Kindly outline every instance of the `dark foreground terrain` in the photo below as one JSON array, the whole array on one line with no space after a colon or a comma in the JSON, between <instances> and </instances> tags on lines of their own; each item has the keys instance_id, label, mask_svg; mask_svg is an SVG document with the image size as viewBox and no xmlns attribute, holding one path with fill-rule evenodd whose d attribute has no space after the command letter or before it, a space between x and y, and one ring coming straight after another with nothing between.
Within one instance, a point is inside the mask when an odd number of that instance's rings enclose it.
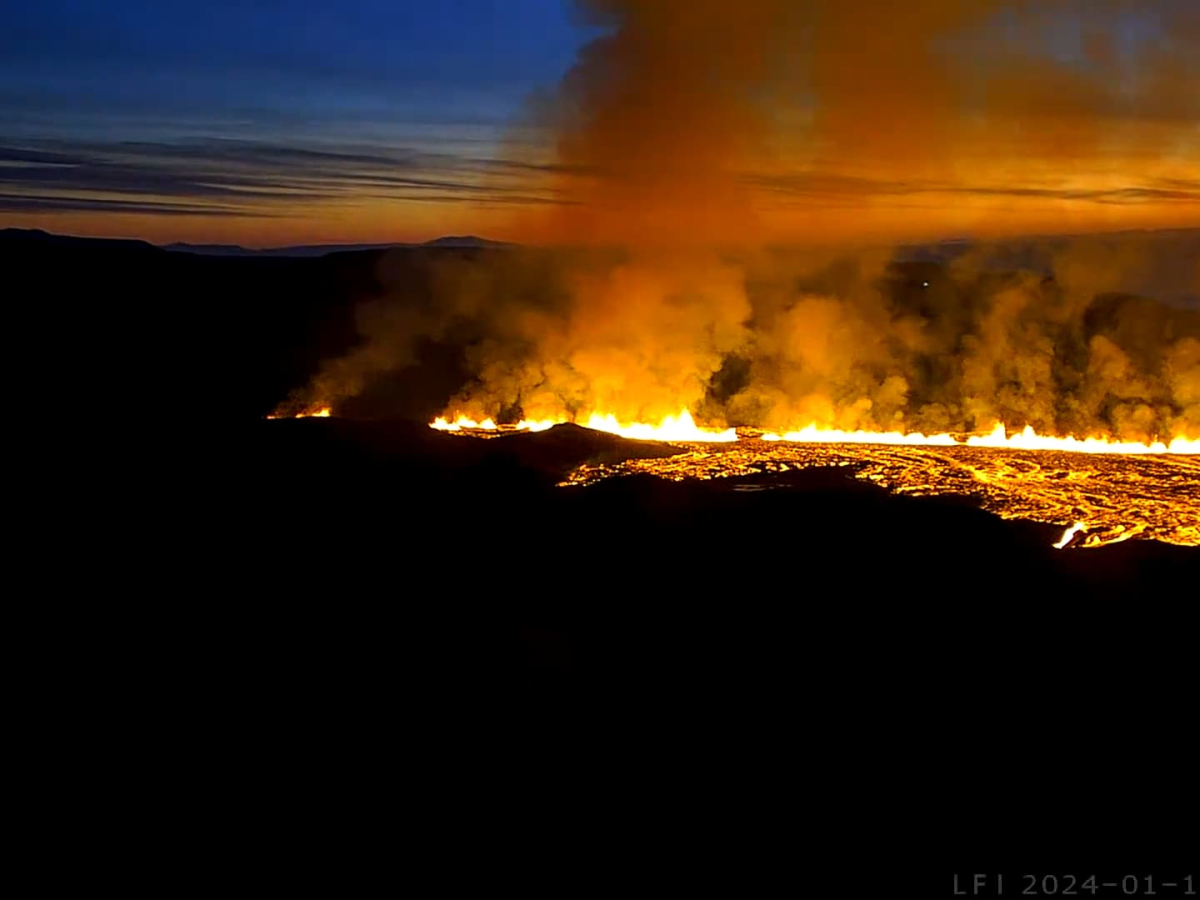
<instances>
[{"instance_id":1,"label":"dark foreground terrain","mask_svg":"<svg viewBox=\"0 0 1200 900\"><path fill-rule=\"evenodd\" d=\"M573 468L587 461L617 462L648 447L570 428L481 442L432 432L424 426L463 383L463 346L476 337L467 328L415 346L412 366L400 369L336 412L359 419L263 421L270 410L358 341L356 315L364 301L384 296L418 305L435 303L438 279L500 251L453 247L333 254L320 258L218 258L168 251L138 242L98 241L10 231L0 235L0 259L11 287L9 349L46 360L36 379L56 417L98 415L108 441L87 444L100 454L145 426L114 462L161 507L159 538L206 559L197 575L223 574L231 591L286 606L299 595L339 597L335 609L375 603L412 615L483 610L512 627L507 660L541 684L558 683L560 676L608 679L633 659L710 658L706 642L649 636L712 628L736 657L730 637L747 627L745 651L758 639L880 642L879 651L906 632L939 647L947 621L971 624L962 649L1011 629L1040 641L1032 622L1064 623L1082 632L1104 618L1102 600L1121 599L1130 615L1150 607L1168 609L1191 594L1198 551L1140 540L1080 553L1053 550L1062 529L990 516L965 500L896 497L848 477L811 470L791 473L786 490L746 491L738 479L677 484L639 475L566 490L553 485ZM932 278L926 261L913 278Z\"/></svg>"},{"instance_id":2,"label":"dark foreground terrain","mask_svg":"<svg viewBox=\"0 0 1200 900\"><path fill-rule=\"evenodd\" d=\"M890 817L924 816L925 831L889 837L885 852L920 852L923 840L936 840L940 855L918 857L937 871L940 859L1003 859L1006 847L1048 838L1060 854L1094 840L1098 809L1129 822L1169 803L1171 764L1189 752L1187 696L1194 650L1186 606L1197 575L1196 550L1138 540L1092 550L1055 551L1058 527L1003 520L953 499L898 497L829 469L768 476L780 489L754 490L761 478L676 483L636 474L583 487L554 486L578 464L673 450L570 427L483 440L437 433L418 423L332 419L261 421L230 429L212 457L213 495L228 513L212 538L209 573L225 572L241 598L229 611L271 650L272 672L290 684L300 671L318 695L350 717L408 716L413 706L436 705L449 733L468 732L452 757L468 769L508 747L543 775L567 769L600 785L650 774L617 775L625 765L666 765L668 781L718 778L697 761L713 752L728 760L755 797L786 790L767 773L793 770L811 805L855 823L857 803L883 804ZM1117 791L1112 758L1137 771L1132 795ZM650 747L665 735L686 745L652 764ZM696 787L678 801L706 805L728 802ZM685 722L710 722L713 734L684 738ZM1052 819L1033 812L1035 801L1065 805ZM458 700L441 708L449 684Z\"/></svg>"},{"instance_id":3,"label":"dark foreground terrain","mask_svg":"<svg viewBox=\"0 0 1200 900\"><path fill-rule=\"evenodd\" d=\"M267 412L355 341L354 305L410 279L418 290L431 255L453 264L477 251L341 254L314 260L207 258L134 245L16 236L0 248L11 288L9 350L45 360L37 379L62 430L54 478L84 470L88 490L41 506L59 548L42 573L83 577L88 589L54 605L42 660L86 659L69 683L70 709L87 697L88 742L132 722L200 754L188 778L216 790L224 762L281 810L321 803L305 785L330 766L352 791L376 797L384 770L403 783L429 783L434 761L461 787L486 768L518 794L498 807L517 816L524 803L508 754L543 772L573 772L603 791L622 767L662 773L690 803L716 803L708 786L720 775L736 775L748 797L789 796L788 810L823 810L826 834L862 834L865 798L887 813L889 840L945 848L951 836L977 849L1037 831L1068 841L1092 811L1147 825L1178 796L1170 762L1190 755L1197 551L1140 540L1082 552L1053 550L1061 528L996 518L964 500L902 497L827 470L680 484L638 475L568 489L554 486L577 465L673 451L564 426L545 433L475 441L426 428L464 377L453 345L417 347L417 362L374 396L397 416L264 421ZM681 747L660 758L650 749L665 732ZM684 739L683 722L706 723L712 734ZM767 476L778 490L744 490ZM1037 784L1042 799L1013 805ZM844 884L826 896L855 896Z\"/></svg>"},{"instance_id":4,"label":"dark foreground terrain","mask_svg":"<svg viewBox=\"0 0 1200 900\"><path fill-rule=\"evenodd\" d=\"M1181 602L1198 569L1196 549L1136 540L1097 549L1055 550L1061 527L998 518L958 498L898 497L835 468L678 483L638 474L586 486L556 487L577 465L680 452L670 445L633 442L572 426L482 440L434 432L418 422L332 419L269 420L237 426L211 459L218 492L231 511L227 550L274 589L343 591L353 583L360 598L382 590L400 609L428 610L431 597L448 608L474 609L526 622L513 649L532 678L613 676L627 664L616 648L633 651L640 629L651 635L713 629L728 638L736 623L788 621L787 640L810 641L823 620L842 623L828 637L886 644L909 628L935 646L946 617L987 624L985 643L1016 624L1013 616L1053 626L1070 621L1083 635L1111 600L1144 607ZM684 641L670 650L705 655L708 651ZM764 640L784 637L772 627Z\"/></svg>"}]
</instances>

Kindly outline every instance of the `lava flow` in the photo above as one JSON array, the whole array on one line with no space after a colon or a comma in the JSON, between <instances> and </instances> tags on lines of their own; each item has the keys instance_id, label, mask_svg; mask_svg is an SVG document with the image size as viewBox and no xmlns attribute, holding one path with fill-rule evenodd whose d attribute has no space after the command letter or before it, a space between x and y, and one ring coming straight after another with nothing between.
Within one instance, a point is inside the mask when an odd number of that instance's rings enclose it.
<instances>
[{"instance_id":1,"label":"lava flow","mask_svg":"<svg viewBox=\"0 0 1200 900\"><path fill-rule=\"evenodd\" d=\"M861 444L946 447L964 446L1022 450L1129 455L1156 454L1200 454L1200 439L1192 440L1179 436L1166 443L1157 441L1150 444L1125 441L1112 441L1104 437L1064 438L1039 435L1029 426L1010 435L1000 422L988 434L970 435L962 441L948 433L925 435L921 433L850 431L819 427L814 423L801 429L780 433L745 430L746 435L770 442L834 444ZM631 439L699 443L731 443L739 440L736 428L716 429L697 426L690 412L684 408L677 416L668 415L657 425L646 423L621 423L614 414L592 413L580 423L585 427ZM437 417L428 427L449 432L543 431L568 420L521 420L516 425L500 426L490 417L479 421L459 415L452 421L445 417Z\"/></svg>"},{"instance_id":2,"label":"lava flow","mask_svg":"<svg viewBox=\"0 0 1200 900\"><path fill-rule=\"evenodd\" d=\"M438 417L428 426L434 429L449 432L460 432L464 430L475 430L492 432L505 431L522 431L537 432L546 430L562 422L558 420L522 420L514 426L498 426L491 417L478 421L460 415L453 422L444 417Z\"/></svg>"},{"instance_id":3,"label":"lava flow","mask_svg":"<svg viewBox=\"0 0 1200 900\"><path fill-rule=\"evenodd\" d=\"M1059 525L1065 529L1055 548L1093 548L1138 537L1187 546L1200 546L1200 459L1200 441L1182 439L1150 444L1041 436L1028 427L1010 435L1001 424L989 433L960 439L948 434L848 432L811 426L782 434L700 428L686 411L657 425L620 423L612 416L591 415L586 425L623 436L669 442L680 451L670 457L581 466L569 475L562 485L583 485L624 474L645 473L675 481L738 478L784 473L809 467L844 467L857 477L899 494L970 496L995 515ZM514 427L460 418L452 422L439 418L431 427L484 438L528 427L523 422Z\"/></svg>"},{"instance_id":4,"label":"lava flow","mask_svg":"<svg viewBox=\"0 0 1200 900\"><path fill-rule=\"evenodd\" d=\"M679 454L660 459L633 459L610 465L584 465L570 474L563 485L584 485L614 476L642 473L677 481L781 475L792 470L816 467L845 467L856 478L869 481L895 493L918 496L955 495L975 498L983 508L1005 519L1022 519L1058 525L1068 530L1058 544L1063 547L1097 547L1134 538L1151 539L1186 546L1200 546L1200 461L1188 454L1150 453L1127 455L973 446L957 443L953 446L894 444L782 442L748 438L731 445L678 444Z\"/></svg>"},{"instance_id":5,"label":"lava flow","mask_svg":"<svg viewBox=\"0 0 1200 900\"><path fill-rule=\"evenodd\" d=\"M709 442L727 443L737 441L736 429L730 428L722 430L701 428L696 425L689 411L685 409L677 416L667 415L658 426L642 423L622 424L611 414L606 415L592 414L585 423L585 427L606 432L630 439L668 441Z\"/></svg>"},{"instance_id":6,"label":"lava flow","mask_svg":"<svg viewBox=\"0 0 1200 900\"><path fill-rule=\"evenodd\" d=\"M267 419L294 418L307 418L311 417L322 418L327 418L331 417L331 409L328 407L323 407L310 411L301 412L290 416L274 414L267 416Z\"/></svg>"},{"instance_id":7,"label":"lava flow","mask_svg":"<svg viewBox=\"0 0 1200 900\"><path fill-rule=\"evenodd\" d=\"M970 435L963 442L946 433L928 436L918 433L847 432L834 429L820 429L814 424L798 431L787 432L783 435L768 433L760 435L764 440L803 443L842 443L920 446L956 446L961 445L992 448L1131 455L1146 454L1200 454L1200 440L1189 440L1183 437L1174 438L1170 443L1156 442L1149 444L1134 442L1110 441L1106 438L1090 437L1080 440L1072 436L1062 438L1039 435L1029 426L1009 436L1002 422L986 435Z\"/></svg>"},{"instance_id":8,"label":"lava flow","mask_svg":"<svg viewBox=\"0 0 1200 900\"><path fill-rule=\"evenodd\" d=\"M631 439L642 440L698 442L733 442L737 440L736 429L708 429L697 426L690 412L684 408L678 416L668 415L657 426L646 423L622 423L612 414L593 413L580 423L590 429L604 432ZM544 431L557 424L563 424L568 420L522 420L514 426L499 426L489 417L479 422L461 415L451 421L445 417L438 417L429 425L433 429L450 432Z\"/></svg>"},{"instance_id":9,"label":"lava flow","mask_svg":"<svg viewBox=\"0 0 1200 900\"><path fill-rule=\"evenodd\" d=\"M966 442L969 446L1035 450L1046 450L1072 452L1121 454L1200 454L1200 440L1189 440L1183 437L1176 437L1167 444L1156 442L1149 445L1143 443L1111 441L1104 438L1089 437L1079 441L1073 437L1061 438L1047 437L1036 434L1029 425L1020 432L1007 437L1004 425L998 424L992 432L985 436L970 436Z\"/></svg>"}]
</instances>

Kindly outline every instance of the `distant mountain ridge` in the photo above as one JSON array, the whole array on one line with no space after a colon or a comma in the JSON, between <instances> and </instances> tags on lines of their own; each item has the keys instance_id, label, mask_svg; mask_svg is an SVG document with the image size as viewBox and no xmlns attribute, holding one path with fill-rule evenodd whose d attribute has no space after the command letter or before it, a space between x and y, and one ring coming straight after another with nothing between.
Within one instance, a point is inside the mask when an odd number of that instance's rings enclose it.
<instances>
[{"instance_id":1,"label":"distant mountain ridge","mask_svg":"<svg viewBox=\"0 0 1200 900\"><path fill-rule=\"evenodd\" d=\"M1165 302L1200 308L1200 228L1176 228L984 239L963 237L938 241L860 248L891 252L894 262L948 266L969 255L975 255L977 264L993 271L1030 271L1050 275L1055 271L1057 254L1076 245L1087 245L1098 259L1125 246L1140 262L1111 285L1111 290L1153 296ZM316 259L334 254L391 250L501 250L520 246L469 235L450 235L422 243L320 244L251 249L237 245L172 243L161 247L136 239L96 238L54 234L38 229L0 228L0 246L21 253L24 248L56 248L93 253L126 252L142 255L183 254L195 257L259 259L273 258ZM772 248L786 253L786 245Z\"/></svg>"},{"instance_id":2,"label":"distant mountain ridge","mask_svg":"<svg viewBox=\"0 0 1200 900\"><path fill-rule=\"evenodd\" d=\"M57 234L38 229L0 228L0 241L49 243L65 246L121 247L222 257L270 257L317 258L334 253L396 249L439 248L492 249L514 248L520 245L469 235L444 236L422 243L377 243L300 245L255 249L233 244L193 244L184 242L156 245L137 239L83 237ZM1200 228L1175 228L1143 231L1131 230L1074 235L1053 235L983 239L964 237L934 241L888 245L898 261L920 261L946 263L971 251L983 248L1009 251L1009 263L1029 268L1040 268L1038 256L1048 249L1074 241L1112 242L1133 239L1160 245L1175 242L1200 246ZM776 248L786 250L786 244Z\"/></svg>"},{"instance_id":3,"label":"distant mountain ridge","mask_svg":"<svg viewBox=\"0 0 1200 900\"><path fill-rule=\"evenodd\" d=\"M0 243L16 243L37 244L60 247L93 248L117 248L156 252L161 249L143 240L133 239L83 237L56 234L37 229L1 228L0 233Z\"/></svg>"},{"instance_id":4,"label":"distant mountain ridge","mask_svg":"<svg viewBox=\"0 0 1200 900\"><path fill-rule=\"evenodd\" d=\"M257 249L244 248L238 245L173 243L161 247L170 252L184 252L198 255L217 256L314 258L334 253L387 250L391 249L438 248L498 249L513 247L517 245L487 239L472 235L462 236L446 236L422 243L382 243L302 245Z\"/></svg>"},{"instance_id":5,"label":"distant mountain ridge","mask_svg":"<svg viewBox=\"0 0 1200 900\"><path fill-rule=\"evenodd\" d=\"M396 249L440 248L491 249L515 248L516 244L490 240L473 235L457 236L446 236L422 243L379 243L302 245L257 249L247 248L234 244L194 244L179 242L163 245L155 245L139 239L85 237L57 234L38 229L0 228L0 243L34 243L59 246L133 248L143 251L159 251L189 253L194 255L228 257L264 257L317 258L334 253Z\"/></svg>"}]
</instances>

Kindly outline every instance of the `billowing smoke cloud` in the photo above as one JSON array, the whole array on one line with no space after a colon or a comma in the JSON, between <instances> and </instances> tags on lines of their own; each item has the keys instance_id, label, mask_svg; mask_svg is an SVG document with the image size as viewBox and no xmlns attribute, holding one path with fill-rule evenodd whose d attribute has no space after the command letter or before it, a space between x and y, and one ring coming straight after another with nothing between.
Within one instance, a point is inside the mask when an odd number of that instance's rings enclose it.
<instances>
[{"instance_id":1,"label":"billowing smoke cloud","mask_svg":"<svg viewBox=\"0 0 1200 900\"><path fill-rule=\"evenodd\" d=\"M595 0L578 4L583 21L608 26L609 32L586 46L554 96L536 106L559 163L550 195L563 202L517 223L516 233L534 242L591 242L622 246L835 241L977 233L1045 233L1198 221L1200 139L1200 26L1191 0L936 0L910 5L878 0L839 4L816 0Z\"/></svg>"},{"instance_id":2,"label":"billowing smoke cloud","mask_svg":"<svg viewBox=\"0 0 1200 900\"><path fill-rule=\"evenodd\" d=\"M1200 263L1194 234L985 244L939 264L901 263L906 251L860 249L905 237L1073 231L1200 221L1200 18L1195 2L940 0L919 4L803 0L593 0L578 5L582 19L605 32L584 49L556 92L533 106L555 155L542 203L513 223L513 235L532 243L574 246L576 250L494 254L435 273L426 303L385 297L365 309L362 349L325 367L307 398L322 402L357 395L370 380L409 363L420 340L459 340L470 378L448 411L513 419L612 413L624 420L655 420L686 407L712 422L782 428L816 424L851 428L979 431L999 421L1044 431L1149 436L1199 433L1200 345Z\"/></svg>"}]
</instances>

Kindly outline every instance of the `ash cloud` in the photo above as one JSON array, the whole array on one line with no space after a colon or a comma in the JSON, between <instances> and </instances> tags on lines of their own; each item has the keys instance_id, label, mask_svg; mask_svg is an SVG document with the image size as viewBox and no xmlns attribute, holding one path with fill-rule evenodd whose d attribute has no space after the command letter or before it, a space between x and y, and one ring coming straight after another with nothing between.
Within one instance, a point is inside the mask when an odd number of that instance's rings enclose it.
<instances>
[{"instance_id":1,"label":"ash cloud","mask_svg":"<svg viewBox=\"0 0 1200 900\"><path fill-rule=\"evenodd\" d=\"M751 0L739 3L597 0L578 5L582 19L606 32L586 47L555 93L531 102L531 117L550 135L555 159L544 167L543 195L557 199L515 219L513 236L535 243L594 248L483 256L431 276L430 300L422 305L388 294L364 308L362 348L325 368L307 399L337 403L398 366L414 364L414 348L426 341L458 341L469 380L448 411L513 419L612 413L625 420L655 420L686 406L714 424L968 431L1029 424L1046 433L1103 433L1138 439L1200 434L1200 261L1196 233L981 242L937 264L906 260L900 247L866 250L882 233L953 234L966 223L982 233L1027 233L1048 224L1085 232L1194 212L1200 116L1200 29L1194 3L937 1L914 6Z\"/></svg>"}]
</instances>

